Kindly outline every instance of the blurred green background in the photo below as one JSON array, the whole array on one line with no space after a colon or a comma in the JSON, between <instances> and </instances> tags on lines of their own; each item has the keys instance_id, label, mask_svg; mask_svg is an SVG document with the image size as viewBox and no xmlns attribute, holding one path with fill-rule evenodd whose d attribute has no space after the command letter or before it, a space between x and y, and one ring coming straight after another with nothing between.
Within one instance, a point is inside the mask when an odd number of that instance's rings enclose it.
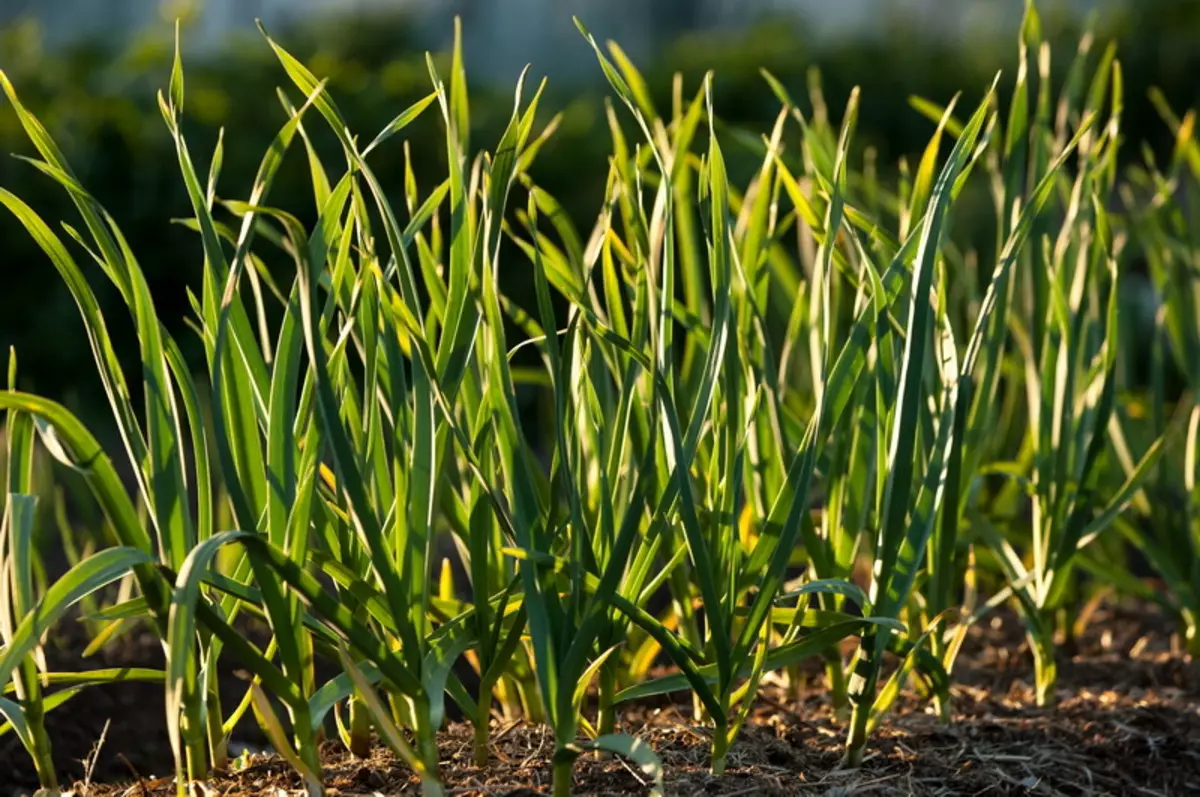
<instances>
[{"instance_id":1,"label":"blurred green background","mask_svg":"<svg viewBox=\"0 0 1200 797\"><path fill-rule=\"evenodd\" d=\"M199 341L184 329L188 286L197 287L202 253L193 233L169 220L189 213L171 142L156 106L155 91L167 83L174 19L181 18L187 83L188 136L194 159L205 166L220 128L225 127L225 160L218 196L244 199L262 153L286 117L275 96L285 77L252 21L257 16L329 85L355 132L370 138L394 115L430 90L423 53L448 50L454 13L462 14L471 92L473 149L493 147L511 110L512 85L525 61L534 77L549 76L544 115L564 113L558 131L539 157L533 177L587 230L602 200L610 144L603 108L605 85L589 49L570 23L579 14L599 38L616 38L645 72L657 103L670 104L672 74L682 72L689 97L707 69L716 70L715 106L734 143L736 130L767 131L779 106L757 70L767 67L799 98L806 98L811 67L819 69L831 116L838 119L851 87L862 86L859 143L875 149L881 175L923 149L933 125L907 104L913 93L943 103L962 88L969 104L981 95L997 69L1013 70L1022 0L844 0L840 2L681 0L428 0L210 0L206 3L147 0L0 0L0 62L28 106L50 127L85 185L107 206L129 239L151 283L161 315L192 358L201 356ZM1158 86L1177 111L1200 104L1200 3L1196 0L1134 0L1130 2L1039 2L1054 52L1053 72L1061 77L1091 16L1100 48L1116 40L1126 79L1125 158L1141 158L1141 142L1163 153L1170 135L1147 99L1147 89ZM22 387L63 401L102 436L112 426L77 312L53 268L13 217L0 216L0 346L19 351ZM7 157L0 159L0 185L28 200L48 221L76 221L63 191L29 165ZM444 174L444 147L437 114L426 114L407 132L418 181L426 191ZM271 198L309 222L314 215L304 157L293 151ZM138 359L133 329L113 289L100 295L120 355L131 369ZM372 157L377 171L402 205L403 150L397 138ZM0 151L32 152L10 107L0 107ZM981 205L979 216L956 219L957 234L986 240L991 212ZM756 159L750 150L730 144L734 176Z\"/></svg>"}]
</instances>

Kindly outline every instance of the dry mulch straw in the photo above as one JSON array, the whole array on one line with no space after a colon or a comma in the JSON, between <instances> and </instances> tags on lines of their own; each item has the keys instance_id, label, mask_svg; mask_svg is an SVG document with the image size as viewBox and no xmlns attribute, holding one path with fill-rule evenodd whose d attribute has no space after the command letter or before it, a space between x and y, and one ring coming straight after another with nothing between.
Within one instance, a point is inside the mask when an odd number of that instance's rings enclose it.
<instances>
[{"instance_id":1,"label":"dry mulch straw","mask_svg":"<svg viewBox=\"0 0 1200 797\"><path fill-rule=\"evenodd\" d=\"M972 632L955 674L953 724L940 724L917 695L906 695L873 737L863 768L854 772L838 770L845 735L819 682L800 700L791 700L778 688L766 687L756 713L730 755L727 775L716 779L707 774L708 732L691 721L687 707L673 704L632 707L623 714L624 729L648 740L663 760L668 795L1138 795L1200 795L1200 663L1183 661L1158 617L1149 611L1121 612L1104 609L1094 618L1070 659L1060 662L1059 706L1043 710L1032 705L1031 673L1016 617L1005 615ZM441 737L442 773L450 795L525 795L549 792L549 760L554 743L547 729L518 723L493 727L492 759L486 769L473 766L471 728L453 724ZM381 747L367 760L354 759L338 743L326 743L323 756L330 796L418 794L416 779ZM208 793L228 797L277 794L296 789L297 781L280 758L264 755L252 758L246 768L214 780ZM585 758L575 765L576 794L622 795L648 792L636 770L617 759ZM76 789L82 797L168 797L175 794L171 778L146 778ZM109 738L106 745L129 748L138 744L135 738Z\"/></svg>"}]
</instances>

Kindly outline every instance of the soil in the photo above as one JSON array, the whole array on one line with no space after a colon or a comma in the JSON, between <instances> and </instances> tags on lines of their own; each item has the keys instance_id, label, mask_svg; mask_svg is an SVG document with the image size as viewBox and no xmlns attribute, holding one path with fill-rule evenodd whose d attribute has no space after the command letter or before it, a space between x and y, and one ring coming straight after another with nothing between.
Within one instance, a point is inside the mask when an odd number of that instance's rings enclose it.
<instances>
[{"instance_id":1,"label":"soil","mask_svg":"<svg viewBox=\"0 0 1200 797\"><path fill-rule=\"evenodd\" d=\"M1044 710L1032 705L1032 667L1017 617L1002 613L971 632L956 666L952 723L942 725L917 694L905 694L872 738L864 765L857 771L838 770L845 735L815 674L812 688L797 700L771 684L764 687L755 714L730 753L727 773L718 779L707 774L709 732L691 720L690 706L668 702L629 708L622 717L623 730L649 742L663 760L667 794L677 795L1138 795L1200 795L1200 662L1186 661L1170 628L1154 608L1101 607L1078 640L1060 651L1058 707ZM87 690L48 719L56 760L80 797L170 797L176 793L171 777L172 761L163 723L161 685L133 684ZM492 759L486 769L473 766L471 727L452 723L441 737L441 771L451 795L527 795L548 793L552 737L544 727L511 724L492 727ZM322 748L329 794L342 797L417 794L416 779L381 747L368 760L356 759L333 741ZM243 769L216 777L207 792L224 797L279 794L299 786L286 765L272 754L250 755ZM635 767L621 760L586 758L575 764L576 794L613 795L644 794L649 790ZM147 635L126 640L92 666L151 665L159 644ZM30 785L27 759L10 734L0 738L0 784ZM245 685L229 674L230 701L238 699ZM236 740L258 745L262 740L248 727ZM83 783L85 758L94 764L90 782ZM110 722L103 746L93 752L106 722Z\"/></svg>"}]
</instances>

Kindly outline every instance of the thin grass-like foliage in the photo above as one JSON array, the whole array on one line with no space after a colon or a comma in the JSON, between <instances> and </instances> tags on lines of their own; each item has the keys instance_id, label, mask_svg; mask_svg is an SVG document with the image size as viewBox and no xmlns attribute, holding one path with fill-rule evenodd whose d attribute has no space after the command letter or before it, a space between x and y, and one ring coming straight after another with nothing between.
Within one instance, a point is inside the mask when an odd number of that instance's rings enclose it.
<instances>
[{"instance_id":1,"label":"thin grass-like foliage","mask_svg":"<svg viewBox=\"0 0 1200 797\"><path fill-rule=\"evenodd\" d=\"M833 123L815 75L803 103L764 72L781 109L762 137L726 129L713 102L713 74L687 90L679 77L667 111L622 49L580 29L616 99L605 107L613 149L594 221L584 230L537 181L536 157L557 126L521 75L501 138L475 150L459 27L449 60L428 59L430 90L369 140L354 133L324 81L263 30L288 85L278 95L279 127L243 200L223 195L224 135L206 158L185 138L186 76L178 51L159 105L187 192L201 278L188 291L204 360L190 364L160 318L134 249L2 72L0 83L36 152L27 162L69 193L83 224L58 232L21 199L0 188L0 201L42 248L77 305L121 439L110 452L59 403L16 390L15 355L0 407L6 413L7 481L0 545L0 711L30 753L47 794L59 788L42 717L85 687L127 679L162 681L180 794L226 765L229 732L250 711L312 796L324 793L320 743L331 734L365 757L375 736L415 773L425 794L443 795L438 737L451 703L475 729L474 760L487 764L493 717L521 717L550 726L553 793L571 794L573 763L586 752L630 758L658 794L663 766L645 741L621 732L622 704L672 693L690 694L695 718L711 728L711 769L718 776L767 679L798 691L805 659L818 658L847 729L846 764L859 765L875 728L909 682L918 683L948 722L954 662L969 626L1007 601L1026 621L1039 703L1054 701L1056 640L1093 587L1088 573L1166 605L1197 654L1200 413L1189 395L1200 389L1195 194L1200 173L1193 115L1163 114L1177 136L1170 164L1118 171L1123 74L1111 48L1094 59L1086 38L1056 99L1038 13L1029 5L1008 107L1001 107L1003 75L945 106L912 99L935 128L917 164L886 185L857 141L858 90ZM103 513L107 548L71 554L72 568L48 586L36 582L37 445L79 475ZM163 639L164 671L47 673L40 646L45 630L79 603L101 646L144 621ZM1121 382L1123 286L1134 248L1144 252L1163 302L1154 321L1152 377L1143 397ZM140 386L122 369L84 260L115 287L138 334ZM446 173L435 186L417 185L404 129L418 120L444 128ZM288 158L307 167L316 222L306 226L271 188ZM985 248L956 236L956 214L970 200L992 196L995 240ZM1110 539L1144 550L1169 587L1157 596L1123 570ZM230 659L253 675L240 704L222 705L215 674ZM403 179L374 171L371 154L387 146L406 152ZM733 177L732 146L753 154L749 179ZM1187 396L1167 394L1168 362L1186 376ZM1152 408L1148 427L1128 422L1142 403ZM1185 438L1182 475L1168 448ZM1147 495L1182 493L1178 510ZM128 461L133 483L120 480L113 458ZM265 647L243 630L266 628ZM319 660L340 674L321 682Z\"/></svg>"}]
</instances>

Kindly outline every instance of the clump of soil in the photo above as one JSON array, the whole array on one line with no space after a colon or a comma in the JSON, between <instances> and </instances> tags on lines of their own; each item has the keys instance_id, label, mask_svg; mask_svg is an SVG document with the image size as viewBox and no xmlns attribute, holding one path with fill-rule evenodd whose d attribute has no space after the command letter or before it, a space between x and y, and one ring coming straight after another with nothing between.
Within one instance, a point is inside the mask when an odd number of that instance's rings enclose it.
<instances>
[{"instance_id":1,"label":"clump of soil","mask_svg":"<svg viewBox=\"0 0 1200 797\"><path fill-rule=\"evenodd\" d=\"M917 695L905 695L873 738L861 770L838 770L845 734L820 684L798 700L775 687L767 685L754 715L730 755L727 774L715 779L707 773L709 733L692 721L687 705L667 703L629 707L623 714L623 730L647 740L663 760L668 795L898 795L1015 794L1048 795L1200 795L1200 664L1183 659L1164 620L1150 608L1102 609L1091 620L1086 633L1062 653L1057 708L1034 707L1031 669L1017 617L1003 614L971 633L956 667L952 724L941 724ZM173 780L151 776L171 773L171 760L161 728L161 689L153 684L96 689L71 704L69 723L54 720L51 733L66 774L76 776L63 750L89 752L107 716L122 724L111 726L89 787L76 786L84 797L172 797ZM548 792L552 737L546 728L518 724L493 727L492 759L485 769L473 765L471 727L454 723L441 735L442 774L450 793L465 795L524 795ZM410 772L380 747L366 760L352 758L337 742L323 747L326 778L332 796L417 794L420 788ZM299 787L287 765L273 755L258 755L239 771L224 774L212 782L212 794L228 797L274 794ZM574 787L577 794L620 795L648 792L638 769L618 759L586 758L576 764ZM0 737L0 761L25 762L6 737Z\"/></svg>"}]
</instances>

